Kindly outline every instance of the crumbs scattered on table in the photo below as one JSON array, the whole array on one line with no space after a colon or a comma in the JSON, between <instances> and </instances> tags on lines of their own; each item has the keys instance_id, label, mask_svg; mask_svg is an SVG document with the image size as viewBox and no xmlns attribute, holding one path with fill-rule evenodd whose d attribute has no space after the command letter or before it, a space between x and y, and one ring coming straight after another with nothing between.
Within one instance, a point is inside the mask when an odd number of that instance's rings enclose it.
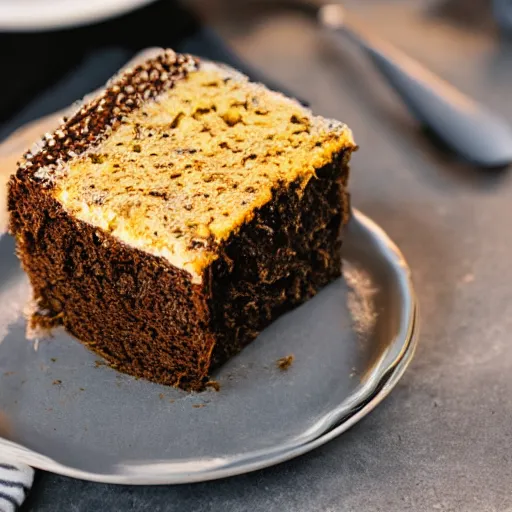
<instances>
[{"instance_id":1,"label":"crumbs scattered on table","mask_svg":"<svg viewBox=\"0 0 512 512\"><path fill-rule=\"evenodd\" d=\"M62 381L59 379L57 379L53 381L52 384L53 385L58 385L62 384Z\"/></svg>"},{"instance_id":2,"label":"crumbs scattered on table","mask_svg":"<svg viewBox=\"0 0 512 512\"><path fill-rule=\"evenodd\" d=\"M96 368L98 368L102 366L104 366L107 364L103 361L99 360L95 360L95 363L94 364Z\"/></svg>"},{"instance_id":3,"label":"crumbs scattered on table","mask_svg":"<svg viewBox=\"0 0 512 512\"><path fill-rule=\"evenodd\" d=\"M195 408L202 408L206 406L206 404L193 404L192 407Z\"/></svg>"},{"instance_id":4,"label":"crumbs scattered on table","mask_svg":"<svg viewBox=\"0 0 512 512\"><path fill-rule=\"evenodd\" d=\"M57 360L57 358L51 358L51 362L56 362Z\"/></svg>"},{"instance_id":5,"label":"crumbs scattered on table","mask_svg":"<svg viewBox=\"0 0 512 512\"><path fill-rule=\"evenodd\" d=\"M14 374L16 372L12 371L7 371L6 373L5 371L3 375L6 376L10 376Z\"/></svg>"},{"instance_id":6,"label":"crumbs scattered on table","mask_svg":"<svg viewBox=\"0 0 512 512\"><path fill-rule=\"evenodd\" d=\"M281 358L276 361L277 366L281 371L285 371L289 369L293 363L294 359L294 355L292 354L288 354L290 355Z\"/></svg>"},{"instance_id":7,"label":"crumbs scattered on table","mask_svg":"<svg viewBox=\"0 0 512 512\"><path fill-rule=\"evenodd\" d=\"M206 381L205 387L207 388L211 388L217 392L219 392L221 387L219 382L215 380L211 380L207 382Z\"/></svg>"},{"instance_id":8,"label":"crumbs scattered on table","mask_svg":"<svg viewBox=\"0 0 512 512\"><path fill-rule=\"evenodd\" d=\"M81 387L80 386L79 391L85 391L85 388Z\"/></svg>"},{"instance_id":9,"label":"crumbs scattered on table","mask_svg":"<svg viewBox=\"0 0 512 512\"><path fill-rule=\"evenodd\" d=\"M160 392L159 397L161 400L164 399L164 395L165 397L164 393L161 393Z\"/></svg>"}]
</instances>

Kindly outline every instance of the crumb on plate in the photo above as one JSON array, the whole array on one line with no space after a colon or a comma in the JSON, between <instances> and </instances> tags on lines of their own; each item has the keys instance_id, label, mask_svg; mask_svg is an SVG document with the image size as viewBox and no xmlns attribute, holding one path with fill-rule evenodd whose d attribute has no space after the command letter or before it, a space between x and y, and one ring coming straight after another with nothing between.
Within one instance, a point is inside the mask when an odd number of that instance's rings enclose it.
<instances>
[{"instance_id":1,"label":"crumb on plate","mask_svg":"<svg viewBox=\"0 0 512 512\"><path fill-rule=\"evenodd\" d=\"M276 363L277 367L282 371L285 371L289 369L293 363L294 359L294 354L290 354L277 360Z\"/></svg>"}]
</instances>

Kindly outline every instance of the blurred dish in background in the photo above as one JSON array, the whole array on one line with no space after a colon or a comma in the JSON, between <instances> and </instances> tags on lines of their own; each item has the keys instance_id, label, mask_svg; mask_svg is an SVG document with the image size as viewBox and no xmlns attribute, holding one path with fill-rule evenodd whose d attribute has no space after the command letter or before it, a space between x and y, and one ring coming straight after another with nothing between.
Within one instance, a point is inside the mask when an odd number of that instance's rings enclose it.
<instances>
[{"instance_id":1,"label":"blurred dish in background","mask_svg":"<svg viewBox=\"0 0 512 512\"><path fill-rule=\"evenodd\" d=\"M123 14L132 10L150 3L155 0L28 0L1 0L0 5L0 31L30 31L49 30L77 26L100 21Z\"/></svg>"}]
</instances>

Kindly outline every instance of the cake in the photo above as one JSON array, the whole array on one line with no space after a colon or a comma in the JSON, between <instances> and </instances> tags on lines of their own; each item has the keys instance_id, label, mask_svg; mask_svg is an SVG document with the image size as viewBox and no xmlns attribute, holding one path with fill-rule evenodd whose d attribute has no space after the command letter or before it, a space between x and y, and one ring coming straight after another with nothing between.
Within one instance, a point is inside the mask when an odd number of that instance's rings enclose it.
<instances>
[{"instance_id":1,"label":"cake","mask_svg":"<svg viewBox=\"0 0 512 512\"><path fill-rule=\"evenodd\" d=\"M276 318L309 299L341 273L341 234L349 216L348 176L350 155L356 147L350 131L345 124L316 116L297 102L255 83L231 68L161 49L145 61L115 76L96 97L77 107L55 132L47 134L26 153L9 185L10 231L16 239L17 253L31 283L37 308L29 322L34 326L60 325L119 371L159 383L189 390L202 390L210 372L236 354Z\"/></svg>"}]
</instances>

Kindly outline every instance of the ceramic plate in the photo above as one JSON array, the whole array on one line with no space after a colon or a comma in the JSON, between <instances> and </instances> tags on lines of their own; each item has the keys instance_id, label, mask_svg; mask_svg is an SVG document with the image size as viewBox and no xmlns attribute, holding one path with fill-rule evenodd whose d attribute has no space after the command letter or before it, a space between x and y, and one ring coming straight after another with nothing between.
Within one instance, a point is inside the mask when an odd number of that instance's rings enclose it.
<instances>
[{"instance_id":1,"label":"ceramic plate","mask_svg":"<svg viewBox=\"0 0 512 512\"><path fill-rule=\"evenodd\" d=\"M124 13L147 4L155 0L0 0L0 31L39 30L46 30L71 27L101 21Z\"/></svg>"},{"instance_id":2,"label":"ceramic plate","mask_svg":"<svg viewBox=\"0 0 512 512\"><path fill-rule=\"evenodd\" d=\"M213 376L221 385L219 393L213 390L190 394L126 376L109 368L73 338L58 330L50 339L28 340L25 336L25 322L22 311L29 294L27 278L19 268L11 236L0 237L0 435L0 454L42 469L94 481L134 484L181 483L214 479L266 467L302 454L342 433L376 406L391 391L413 355L417 331L416 306L408 268L398 249L378 226L356 210L347 230L344 248L344 277L331 284L309 302L282 317ZM277 359L294 354L293 364L285 371L278 368Z\"/></svg>"}]
</instances>

